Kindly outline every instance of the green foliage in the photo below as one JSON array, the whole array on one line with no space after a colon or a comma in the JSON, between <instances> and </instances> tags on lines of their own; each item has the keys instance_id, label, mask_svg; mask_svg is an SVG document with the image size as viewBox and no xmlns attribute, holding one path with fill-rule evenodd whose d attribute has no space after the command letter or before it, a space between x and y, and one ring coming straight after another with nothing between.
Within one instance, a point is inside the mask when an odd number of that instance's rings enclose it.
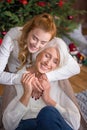
<instances>
[{"instance_id":1,"label":"green foliage","mask_svg":"<svg viewBox=\"0 0 87 130\"><path fill-rule=\"evenodd\" d=\"M0 37L3 38L3 32L7 32L11 27L18 26L23 26L23 25L26 21L30 19L35 15L40 14L44 12L50 13L54 17L56 25L57 25L58 34L59 36L66 35L66 33L72 31L77 25L76 21L76 17L77 17L79 13L85 13L80 11L72 9L73 3L77 0L40 0L42 1L38 0L0 0L0 32Z\"/></svg>"}]
</instances>

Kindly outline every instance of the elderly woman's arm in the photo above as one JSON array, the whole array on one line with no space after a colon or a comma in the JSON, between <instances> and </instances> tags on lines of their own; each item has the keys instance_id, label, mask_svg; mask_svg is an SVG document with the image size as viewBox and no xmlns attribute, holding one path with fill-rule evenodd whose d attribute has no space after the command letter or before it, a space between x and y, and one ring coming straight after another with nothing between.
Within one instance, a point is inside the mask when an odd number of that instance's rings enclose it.
<instances>
[{"instance_id":1,"label":"elderly woman's arm","mask_svg":"<svg viewBox=\"0 0 87 130\"><path fill-rule=\"evenodd\" d=\"M21 120L26 112L27 111L27 107L20 102L18 97L15 97L10 103L5 110L3 114L3 119L2 119L4 127L6 130L15 130Z\"/></svg>"},{"instance_id":2,"label":"elderly woman's arm","mask_svg":"<svg viewBox=\"0 0 87 130\"><path fill-rule=\"evenodd\" d=\"M43 83L42 81L43 86L45 83L46 88L43 93L42 98L47 105L50 105L55 107L60 113L64 119L73 129L78 130L78 129L80 126L80 113L78 109L71 99L68 97L60 87L60 86L58 86L57 82L55 83L54 81L51 85L48 81L48 80L45 79ZM57 88L59 87L58 92L57 89L56 90L57 93L55 93L55 88ZM51 95L56 95L55 99L52 98L55 96L51 97L53 96ZM53 93L50 93L51 92Z\"/></svg>"}]
</instances>

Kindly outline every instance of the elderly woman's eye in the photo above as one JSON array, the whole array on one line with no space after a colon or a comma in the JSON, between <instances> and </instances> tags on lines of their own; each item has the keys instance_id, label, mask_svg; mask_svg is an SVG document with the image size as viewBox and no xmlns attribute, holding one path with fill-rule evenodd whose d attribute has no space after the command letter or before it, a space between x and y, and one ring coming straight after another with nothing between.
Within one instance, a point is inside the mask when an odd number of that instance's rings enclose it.
<instances>
[{"instance_id":1,"label":"elderly woman's eye","mask_svg":"<svg viewBox=\"0 0 87 130\"><path fill-rule=\"evenodd\" d=\"M50 58L50 54L46 53L45 56L48 58Z\"/></svg>"},{"instance_id":2,"label":"elderly woman's eye","mask_svg":"<svg viewBox=\"0 0 87 130\"><path fill-rule=\"evenodd\" d=\"M57 66L58 63L57 60L54 60L54 62Z\"/></svg>"}]
</instances>

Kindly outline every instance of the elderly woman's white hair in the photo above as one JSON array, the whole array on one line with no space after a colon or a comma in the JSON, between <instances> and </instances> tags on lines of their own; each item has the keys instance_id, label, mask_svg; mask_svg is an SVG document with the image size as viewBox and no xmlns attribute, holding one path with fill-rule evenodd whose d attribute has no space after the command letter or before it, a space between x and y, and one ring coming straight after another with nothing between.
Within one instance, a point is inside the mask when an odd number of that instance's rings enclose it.
<instances>
[{"instance_id":1,"label":"elderly woman's white hair","mask_svg":"<svg viewBox=\"0 0 87 130\"><path fill-rule=\"evenodd\" d=\"M67 46L63 40L59 38L56 38L56 37L48 43L47 46L46 46L41 50L36 53L36 55L45 49L49 48L50 47L54 47L59 51L60 57L60 61L58 67L62 67L63 66L67 63L68 59L69 54L68 56L68 50Z\"/></svg>"}]
</instances>

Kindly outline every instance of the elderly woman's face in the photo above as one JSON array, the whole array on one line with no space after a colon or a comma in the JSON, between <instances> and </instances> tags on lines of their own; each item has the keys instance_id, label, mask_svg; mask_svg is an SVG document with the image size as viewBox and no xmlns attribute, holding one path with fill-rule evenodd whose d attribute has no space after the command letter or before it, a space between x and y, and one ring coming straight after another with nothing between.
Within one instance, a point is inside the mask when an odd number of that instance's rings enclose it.
<instances>
[{"instance_id":1,"label":"elderly woman's face","mask_svg":"<svg viewBox=\"0 0 87 130\"><path fill-rule=\"evenodd\" d=\"M54 47L50 47L46 49L42 51L42 52L37 55L36 60L36 66L37 70L41 73L46 73L53 70L57 68L59 64L59 56L60 58L59 53Z\"/></svg>"},{"instance_id":2,"label":"elderly woman's face","mask_svg":"<svg viewBox=\"0 0 87 130\"><path fill-rule=\"evenodd\" d=\"M30 53L34 53L41 49L45 46L46 46L46 45L49 41L51 38L51 34L49 32L45 32L45 31L39 28L35 28L35 29L30 31L28 35L27 40L28 49Z\"/></svg>"}]
</instances>

